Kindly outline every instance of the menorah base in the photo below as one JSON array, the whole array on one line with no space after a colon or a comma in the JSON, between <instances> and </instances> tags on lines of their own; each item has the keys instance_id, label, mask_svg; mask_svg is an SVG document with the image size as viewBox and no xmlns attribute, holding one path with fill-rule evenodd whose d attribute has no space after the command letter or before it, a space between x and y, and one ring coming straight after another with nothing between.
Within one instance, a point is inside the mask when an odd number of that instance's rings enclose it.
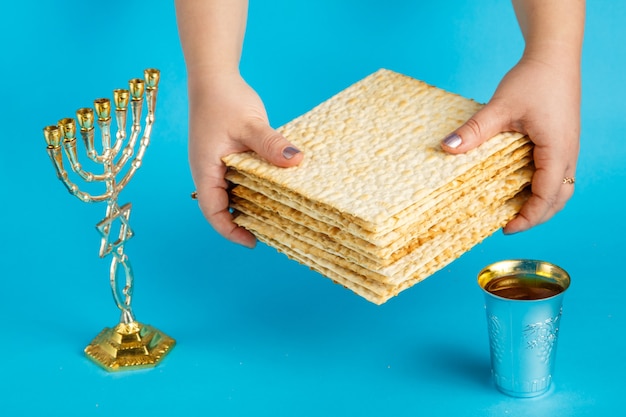
<instances>
[{"instance_id":1,"label":"menorah base","mask_svg":"<svg viewBox=\"0 0 626 417\"><path fill-rule=\"evenodd\" d=\"M86 356L106 370L112 372L116 371L131 370L153 367L159 363L175 345L175 340L154 328L137 322L130 323L120 323L113 328L105 328L85 349Z\"/></svg>"}]
</instances>

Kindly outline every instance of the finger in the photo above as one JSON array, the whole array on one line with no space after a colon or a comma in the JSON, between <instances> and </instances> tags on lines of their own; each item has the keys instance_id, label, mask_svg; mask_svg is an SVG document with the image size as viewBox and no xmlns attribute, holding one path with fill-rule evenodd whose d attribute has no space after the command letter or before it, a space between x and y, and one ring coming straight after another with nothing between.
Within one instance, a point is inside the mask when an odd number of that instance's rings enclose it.
<instances>
[{"instance_id":1,"label":"finger","mask_svg":"<svg viewBox=\"0 0 626 417\"><path fill-rule=\"evenodd\" d=\"M574 183L564 183L564 177L573 177L573 170L569 170L558 164L553 168L547 168L537 169L533 177L532 184L532 195L521 209L519 214L505 226L504 233L509 234L515 233L527 230L550 219L556 213L562 209L573 194L574 190Z\"/></svg>"},{"instance_id":2,"label":"finger","mask_svg":"<svg viewBox=\"0 0 626 417\"><path fill-rule=\"evenodd\" d=\"M264 123L258 123L251 126L240 139L243 144L254 151L269 162L280 167L289 167L297 165L303 160L303 154L299 149L288 141L285 137Z\"/></svg>"},{"instance_id":3,"label":"finger","mask_svg":"<svg viewBox=\"0 0 626 417\"><path fill-rule=\"evenodd\" d=\"M508 123L508 118L502 117L502 112L495 104L489 103L476 113L461 126L442 140L441 147L447 152L455 154L464 153L475 148L492 137L501 132L510 130Z\"/></svg>"},{"instance_id":4,"label":"finger","mask_svg":"<svg viewBox=\"0 0 626 417\"><path fill-rule=\"evenodd\" d=\"M198 181L201 186L197 191L198 204L204 216L215 230L221 235L232 242L237 243L249 248L254 248L256 244L256 239L253 234L233 222L233 217L229 209L229 197L227 191L227 183L224 178L226 168L222 166L216 166L209 170L202 181Z\"/></svg>"}]
</instances>

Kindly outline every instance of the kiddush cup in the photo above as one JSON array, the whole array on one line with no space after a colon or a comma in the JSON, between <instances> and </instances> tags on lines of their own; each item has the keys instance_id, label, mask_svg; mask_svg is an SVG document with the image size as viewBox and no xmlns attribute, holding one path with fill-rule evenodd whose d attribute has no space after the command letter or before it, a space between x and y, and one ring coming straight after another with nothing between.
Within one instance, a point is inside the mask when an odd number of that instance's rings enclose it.
<instances>
[{"instance_id":1,"label":"kiddush cup","mask_svg":"<svg viewBox=\"0 0 626 417\"><path fill-rule=\"evenodd\" d=\"M504 260L488 266L478 274L478 282L484 293L490 345L492 375L497 388L504 393L516 397L533 397L543 394L550 388L553 377L557 342L561 319L563 297L570 284L569 274L561 268L548 262L533 260Z\"/></svg>"}]
</instances>

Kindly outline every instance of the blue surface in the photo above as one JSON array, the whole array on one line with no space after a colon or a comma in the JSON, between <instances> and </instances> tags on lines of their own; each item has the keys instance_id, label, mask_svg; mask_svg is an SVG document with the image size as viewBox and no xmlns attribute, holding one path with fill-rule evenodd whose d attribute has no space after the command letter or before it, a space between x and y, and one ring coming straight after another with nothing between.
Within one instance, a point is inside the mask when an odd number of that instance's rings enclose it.
<instances>
[{"instance_id":1,"label":"blue surface","mask_svg":"<svg viewBox=\"0 0 626 417\"><path fill-rule=\"evenodd\" d=\"M590 1L584 52L582 146L575 195L565 210L548 223L523 234L507 237L498 232L448 267L384 305L376 307L263 245L252 251L227 243L212 231L188 196L193 188L186 158L187 111L184 63L178 40L172 2L140 0L104 2L24 0L5 4L0 19L3 149L0 153L1 247L0 415L112 416L117 415L316 416L367 415L422 416L545 416L622 415L626 342L623 203L626 179L624 133L626 2ZM242 72L265 100L273 126L281 125L382 66L481 101L487 101L501 76L515 63L524 46L509 2L460 0L445 2L327 0L314 2L278 1L252 2ZM136 273L134 308L139 320L156 326L177 339L178 345L157 369L109 375L84 358L82 349L103 327L114 325L119 317L108 287L108 262L97 257L99 238L93 226L103 217L104 206L79 203L54 176L40 130L138 76L145 67L160 67L162 78L153 141L142 167L119 201L133 201L132 225L137 236L126 245ZM489 357L482 294L474 281L478 270L497 259L541 258L568 269L574 282L566 295L553 391L532 401L513 399L497 392L490 380Z\"/></svg>"}]
</instances>

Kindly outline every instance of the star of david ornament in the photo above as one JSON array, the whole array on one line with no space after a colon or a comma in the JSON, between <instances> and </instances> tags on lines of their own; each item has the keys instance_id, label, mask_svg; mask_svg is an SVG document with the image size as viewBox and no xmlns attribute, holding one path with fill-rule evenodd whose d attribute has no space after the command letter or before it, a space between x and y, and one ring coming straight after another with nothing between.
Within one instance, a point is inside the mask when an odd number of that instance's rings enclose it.
<instances>
[{"instance_id":1,"label":"star of david ornament","mask_svg":"<svg viewBox=\"0 0 626 417\"><path fill-rule=\"evenodd\" d=\"M96 225L96 228L102 236L99 255L102 258L118 250L119 248L124 246L127 241L134 236L134 232L130 226L129 222L131 210L131 203L127 203L120 207L114 207L111 209L112 213ZM119 233L116 240L111 243L111 231L112 227L116 221L119 221Z\"/></svg>"}]
</instances>

